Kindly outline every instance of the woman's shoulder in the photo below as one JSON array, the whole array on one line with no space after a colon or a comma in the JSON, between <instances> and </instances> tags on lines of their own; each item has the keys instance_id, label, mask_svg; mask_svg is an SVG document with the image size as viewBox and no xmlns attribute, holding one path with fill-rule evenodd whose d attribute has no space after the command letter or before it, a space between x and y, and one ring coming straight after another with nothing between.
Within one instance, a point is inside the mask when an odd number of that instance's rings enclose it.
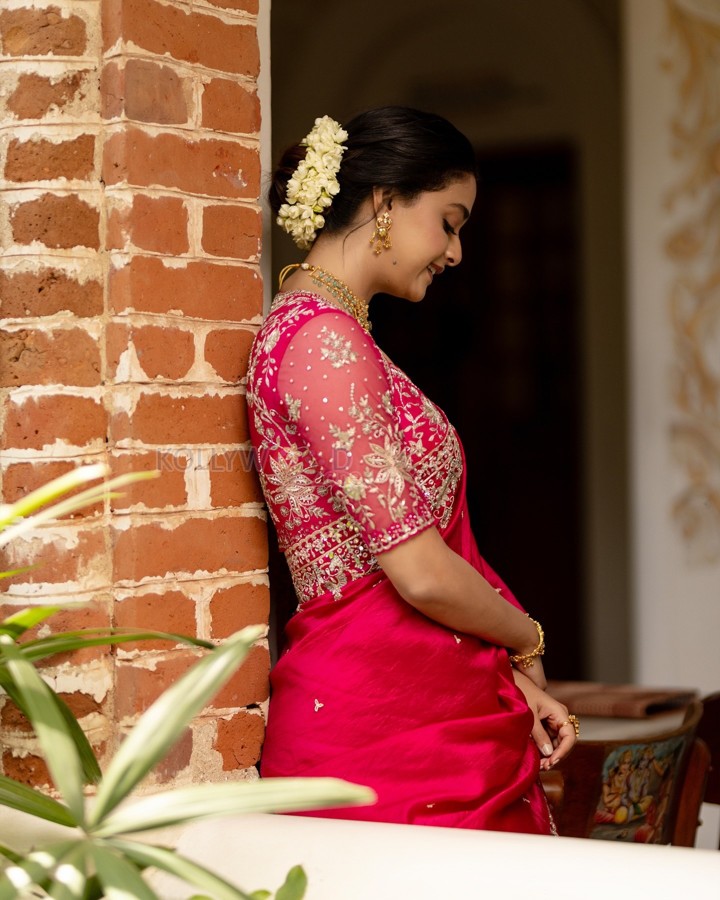
<instances>
[{"instance_id":1,"label":"woman's shoulder","mask_svg":"<svg viewBox=\"0 0 720 900\"><path fill-rule=\"evenodd\" d=\"M348 312L336 306L320 295L306 290L279 292L273 300L270 310L254 341L248 374L250 380L254 380L258 368L269 368L276 372L289 349L297 345L298 341L303 344L310 342L318 345L330 343L336 348L340 345L347 351L353 348L382 361L380 350L370 336Z\"/></svg>"}]
</instances>

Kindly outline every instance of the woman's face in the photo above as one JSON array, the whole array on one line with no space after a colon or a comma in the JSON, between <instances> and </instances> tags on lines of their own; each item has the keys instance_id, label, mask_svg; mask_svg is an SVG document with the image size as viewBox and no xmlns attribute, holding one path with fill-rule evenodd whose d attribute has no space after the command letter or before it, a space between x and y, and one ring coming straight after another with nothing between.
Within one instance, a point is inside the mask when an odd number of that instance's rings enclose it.
<instances>
[{"instance_id":1,"label":"woman's face","mask_svg":"<svg viewBox=\"0 0 720 900\"><path fill-rule=\"evenodd\" d=\"M474 177L468 174L452 182L443 190L423 193L410 202L395 197L390 205L392 249L382 252L380 258L382 286L377 290L416 302L422 300L429 285L446 267L459 264L462 257L459 232L471 212L476 194L476 182Z\"/></svg>"}]
</instances>

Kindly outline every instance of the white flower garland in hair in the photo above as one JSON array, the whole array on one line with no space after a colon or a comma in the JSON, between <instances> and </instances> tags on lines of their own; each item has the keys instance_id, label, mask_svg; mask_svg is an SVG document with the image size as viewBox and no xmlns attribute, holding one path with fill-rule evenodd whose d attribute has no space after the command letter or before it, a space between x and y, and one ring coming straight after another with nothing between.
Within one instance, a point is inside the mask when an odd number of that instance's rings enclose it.
<instances>
[{"instance_id":1,"label":"white flower garland in hair","mask_svg":"<svg viewBox=\"0 0 720 900\"><path fill-rule=\"evenodd\" d=\"M342 142L348 139L348 135L338 122L327 116L316 118L314 127L301 144L307 147L306 156L299 164L287 184L287 202L280 207L276 221L292 238L300 249L310 249L318 232L326 223L321 211L330 206L334 197L340 189L337 177L345 147Z\"/></svg>"}]
</instances>

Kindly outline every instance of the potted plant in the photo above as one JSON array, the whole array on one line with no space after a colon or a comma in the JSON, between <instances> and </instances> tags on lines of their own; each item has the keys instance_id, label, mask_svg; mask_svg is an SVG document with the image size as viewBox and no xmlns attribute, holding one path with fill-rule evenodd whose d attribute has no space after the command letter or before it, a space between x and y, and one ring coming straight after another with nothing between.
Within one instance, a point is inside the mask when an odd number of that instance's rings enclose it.
<instances>
[{"instance_id":1,"label":"potted plant","mask_svg":"<svg viewBox=\"0 0 720 900\"><path fill-rule=\"evenodd\" d=\"M172 634L104 629L55 634L27 641L27 631L56 612L59 607L37 606L19 612L0 622L0 685L26 715L35 732L58 795L57 799L0 774L0 805L18 810L40 823L48 822L68 829L61 837L28 849L11 847L12 840L0 832L0 855L7 862L0 874L0 899L45 895L62 900L94 900L101 897L158 900L143 874L148 867L164 870L220 900L270 898L266 890L249 894L168 847L134 839L136 834L203 818L241 812L277 812L373 802L372 791L333 779L267 779L261 781L188 786L129 800L145 776L161 761L187 726L238 667L265 628L257 625L241 630L218 646ZM98 644L159 637L186 641L209 650L143 714L121 745L104 773L74 716L38 673L35 664L53 654ZM83 483L103 476L105 469L94 466L77 470L0 512L0 546L38 524L93 502L138 476L122 476L49 506L53 500ZM304 895L306 880L302 869L294 867L276 895L277 900L294 900ZM95 783L94 797L86 797L86 784Z\"/></svg>"}]
</instances>

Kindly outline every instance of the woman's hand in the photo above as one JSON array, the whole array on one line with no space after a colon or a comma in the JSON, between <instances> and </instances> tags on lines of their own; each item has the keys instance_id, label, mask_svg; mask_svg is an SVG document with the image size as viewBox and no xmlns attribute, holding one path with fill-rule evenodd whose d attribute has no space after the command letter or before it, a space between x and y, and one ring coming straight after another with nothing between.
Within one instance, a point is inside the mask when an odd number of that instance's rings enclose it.
<instances>
[{"instance_id":1,"label":"woman's hand","mask_svg":"<svg viewBox=\"0 0 720 900\"><path fill-rule=\"evenodd\" d=\"M524 676L536 686L540 691L544 692L547 686L547 680L544 671L543 663L539 657L535 657L532 665L526 668L522 667L518 669L514 669L514 671Z\"/></svg>"},{"instance_id":2,"label":"woman's hand","mask_svg":"<svg viewBox=\"0 0 720 900\"><path fill-rule=\"evenodd\" d=\"M523 693L534 716L532 735L542 755L540 767L547 771L569 754L577 742L574 725L568 721L568 708L550 696L523 672L513 669L515 683Z\"/></svg>"}]
</instances>

